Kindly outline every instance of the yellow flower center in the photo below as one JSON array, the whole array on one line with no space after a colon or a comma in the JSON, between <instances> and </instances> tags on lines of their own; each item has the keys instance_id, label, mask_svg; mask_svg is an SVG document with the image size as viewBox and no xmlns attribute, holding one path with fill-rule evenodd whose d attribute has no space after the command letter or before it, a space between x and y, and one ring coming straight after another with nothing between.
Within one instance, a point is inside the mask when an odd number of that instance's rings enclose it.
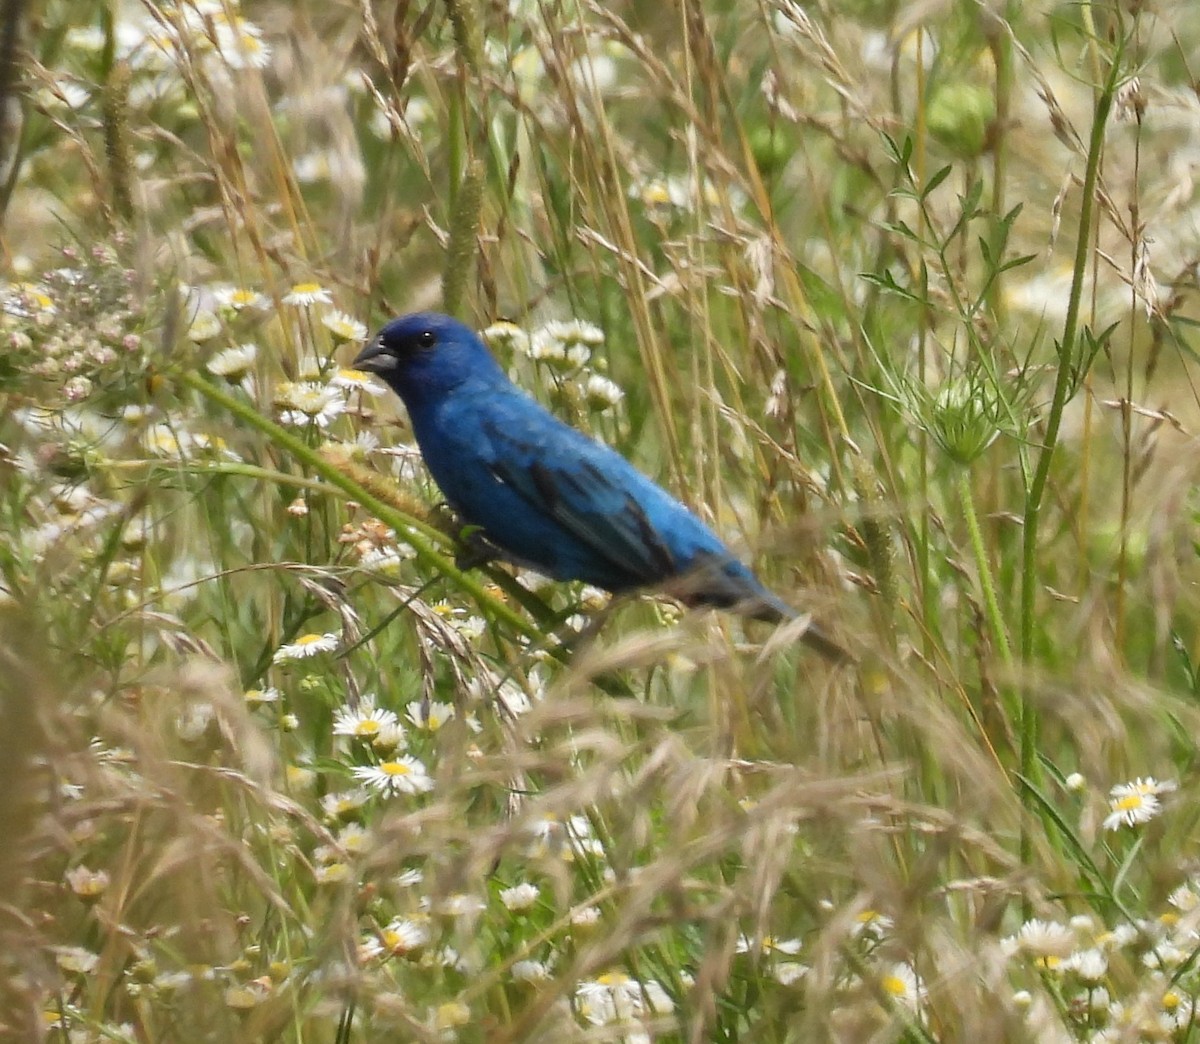
<instances>
[{"instance_id":1,"label":"yellow flower center","mask_svg":"<svg viewBox=\"0 0 1200 1044\"><path fill-rule=\"evenodd\" d=\"M658 181L645 187L642 192L642 199L645 204L650 205L660 205L670 202L670 195L666 186Z\"/></svg>"},{"instance_id":2,"label":"yellow flower center","mask_svg":"<svg viewBox=\"0 0 1200 1044\"><path fill-rule=\"evenodd\" d=\"M50 310L53 306L53 302L51 298L32 284L26 283L19 283L18 288L23 295L33 304L38 308L42 310Z\"/></svg>"},{"instance_id":3,"label":"yellow flower center","mask_svg":"<svg viewBox=\"0 0 1200 1044\"><path fill-rule=\"evenodd\" d=\"M403 776L411 774L412 770L410 766L402 762L384 762L379 767L382 772L388 776Z\"/></svg>"}]
</instances>

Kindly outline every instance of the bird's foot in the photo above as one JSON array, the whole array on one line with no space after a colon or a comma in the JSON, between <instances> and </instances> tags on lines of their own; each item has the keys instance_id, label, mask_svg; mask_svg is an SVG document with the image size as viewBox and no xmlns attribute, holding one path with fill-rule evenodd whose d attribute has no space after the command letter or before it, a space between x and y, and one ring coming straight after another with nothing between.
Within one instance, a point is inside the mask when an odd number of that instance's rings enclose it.
<instances>
[{"instance_id":1,"label":"bird's foot","mask_svg":"<svg viewBox=\"0 0 1200 1044\"><path fill-rule=\"evenodd\" d=\"M461 548L456 554L454 561L456 567L464 572L487 564L492 561L503 557L497 548L491 544L479 529L465 526L459 533Z\"/></svg>"}]
</instances>

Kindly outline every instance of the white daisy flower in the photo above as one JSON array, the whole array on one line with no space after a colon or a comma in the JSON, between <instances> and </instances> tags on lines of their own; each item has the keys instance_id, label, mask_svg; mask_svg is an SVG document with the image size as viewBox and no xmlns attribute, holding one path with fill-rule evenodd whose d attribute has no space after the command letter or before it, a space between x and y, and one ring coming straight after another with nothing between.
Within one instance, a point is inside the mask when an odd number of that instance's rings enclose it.
<instances>
[{"instance_id":1,"label":"white daisy flower","mask_svg":"<svg viewBox=\"0 0 1200 1044\"><path fill-rule=\"evenodd\" d=\"M66 972L84 975L91 975L99 965L99 955L81 947L67 946L53 947L58 967Z\"/></svg>"},{"instance_id":2,"label":"white daisy flower","mask_svg":"<svg viewBox=\"0 0 1200 1044\"><path fill-rule=\"evenodd\" d=\"M385 761L373 766L360 766L352 768L352 774L356 780L388 797L403 794L414 794L427 792L433 788L434 783L423 763L407 754L396 759Z\"/></svg>"},{"instance_id":3,"label":"white daisy flower","mask_svg":"<svg viewBox=\"0 0 1200 1044\"><path fill-rule=\"evenodd\" d=\"M221 322L214 313L206 310L199 310L193 316L189 324L187 334L188 338L197 343L207 341L220 334L222 329Z\"/></svg>"},{"instance_id":4,"label":"white daisy flower","mask_svg":"<svg viewBox=\"0 0 1200 1044\"><path fill-rule=\"evenodd\" d=\"M255 707L277 703L283 698L279 689L274 687L268 687L263 689L252 689L244 691L243 698L248 706Z\"/></svg>"},{"instance_id":5,"label":"white daisy flower","mask_svg":"<svg viewBox=\"0 0 1200 1044\"><path fill-rule=\"evenodd\" d=\"M1109 931L1101 933L1095 938L1095 944L1110 950L1118 949L1128 946L1139 939L1142 934L1136 925L1126 922L1119 924Z\"/></svg>"},{"instance_id":6,"label":"white daisy flower","mask_svg":"<svg viewBox=\"0 0 1200 1044\"><path fill-rule=\"evenodd\" d=\"M1192 956L1191 949L1184 949L1168 941L1160 940L1155 943L1152 949L1142 955L1141 961L1144 966L1151 969L1171 970L1177 967Z\"/></svg>"},{"instance_id":7,"label":"white daisy flower","mask_svg":"<svg viewBox=\"0 0 1200 1044\"><path fill-rule=\"evenodd\" d=\"M289 291L283 298L283 303L299 307L306 307L318 304L327 305L332 304L332 293L315 282L307 282L293 285Z\"/></svg>"},{"instance_id":8,"label":"white daisy flower","mask_svg":"<svg viewBox=\"0 0 1200 1044\"><path fill-rule=\"evenodd\" d=\"M580 983L575 992L575 1006L580 1015L593 1025L633 1022L650 1015L666 1015L674 1012L674 1004L656 980L638 981L619 971L609 971L592 980Z\"/></svg>"},{"instance_id":9,"label":"white daisy flower","mask_svg":"<svg viewBox=\"0 0 1200 1044\"><path fill-rule=\"evenodd\" d=\"M235 15L232 20L214 16L216 26L215 39L216 47L231 70L264 69L270 63L271 49L262 39L261 29L244 18Z\"/></svg>"},{"instance_id":10,"label":"white daisy flower","mask_svg":"<svg viewBox=\"0 0 1200 1044\"><path fill-rule=\"evenodd\" d=\"M354 456L361 458L379 449L380 445L379 437L374 432L364 430L356 433L352 442L346 444L350 449Z\"/></svg>"},{"instance_id":11,"label":"white daisy flower","mask_svg":"<svg viewBox=\"0 0 1200 1044\"><path fill-rule=\"evenodd\" d=\"M437 906L437 912L445 916L456 917L473 916L486 909L486 902L478 896L468 893L454 893L441 899Z\"/></svg>"},{"instance_id":12,"label":"white daisy flower","mask_svg":"<svg viewBox=\"0 0 1200 1044\"><path fill-rule=\"evenodd\" d=\"M1172 780L1159 781L1152 777L1138 778L1130 783L1116 785L1110 791L1110 797L1116 798L1125 796L1131 793L1148 794L1156 796L1175 791L1179 788L1177 782Z\"/></svg>"},{"instance_id":13,"label":"white daisy flower","mask_svg":"<svg viewBox=\"0 0 1200 1044\"><path fill-rule=\"evenodd\" d=\"M281 646L273 655L273 663L280 664L308 658L336 650L339 644L338 634L330 632L322 634L309 633L301 636L291 643Z\"/></svg>"},{"instance_id":14,"label":"white daisy flower","mask_svg":"<svg viewBox=\"0 0 1200 1044\"><path fill-rule=\"evenodd\" d=\"M514 980L520 982L542 982L550 979L550 970L545 962L534 960L522 960L514 963L511 968L511 974Z\"/></svg>"},{"instance_id":15,"label":"white daisy flower","mask_svg":"<svg viewBox=\"0 0 1200 1044\"><path fill-rule=\"evenodd\" d=\"M628 193L630 197L638 200L647 208L665 208L686 209L691 204L686 182L677 177L655 177L636 181L631 185Z\"/></svg>"},{"instance_id":16,"label":"white daisy flower","mask_svg":"<svg viewBox=\"0 0 1200 1044\"><path fill-rule=\"evenodd\" d=\"M314 879L317 884L338 884L347 881L350 877L350 867L346 862L338 860L322 863L313 868Z\"/></svg>"},{"instance_id":17,"label":"white daisy flower","mask_svg":"<svg viewBox=\"0 0 1200 1044\"><path fill-rule=\"evenodd\" d=\"M125 404L121 409L119 414L121 421L133 427L139 427L152 417L156 410L150 404Z\"/></svg>"},{"instance_id":18,"label":"white daisy flower","mask_svg":"<svg viewBox=\"0 0 1200 1044\"><path fill-rule=\"evenodd\" d=\"M423 883L423 872L415 868L405 869L393 879L396 886L402 888L410 888Z\"/></svg>"},{"instance_id":19,"label":"white daisy flower","mask_svg":"<svg viewBox=\"0 0 1200 1044\"><path fill-rule=\"evenodd\" d=\"M91 97L91 93L83 85L72 80L59 79L52 86L40 88L36 93L37 100L47 108L58 108L65 107L71 110L77 110L85 106Z\"/></svg>"},{"instance_id":20,"label":"white daisy flower","mask_svg":"<svg viewBox=\"0 0 1200 1044\"><path fill-rule=\"evenodd\" d=\"M209 372L232 383L240 382L252 369L257 355L257 346L251 342L220 351L207 361L206 368Z\"/></svg>"},{"instance_id":21,"label":"white daisy flower","mask_svg":"<svg viewBox=\"0 0 1200 1044\"><path fill-rule=\"evenodd\" d=\"M325 428L338 416L345 412L346 401L340 388L309 381L285 382L276 389L275 403L281 410L280 418L283 423L294 426L304 426L313 422L320 428Z\"/></svg>"},{"instance_id":22,"label":"white daisy flower","mask_svg":"<svg viewBox=\"0 0 1200 1044\"><path fill-rule=\"evenodd\" d=\"M381 930L380 939L385 951L393 955L404 955L427 944L430 940L430 933L427 923L424 919L406 918L396 918Z\"/></svg>"},{"instance_id":23,"label":"white daisy flower","mask_svg":"<svg viewBox=\"0 0 1200 1044\"><path fill-rule=\"evenodd\" d=\"M395 750L406 745L406 734L402 725L397 722L392 722L383 725L374 740L372 745L376 751L385 756L389 755Z\"/></svg>"},{"instance_id":24,"label":"white daisy flower","mask_svg":"<svg viewBox=\"0 0 1200 1044\"><path fill-rule=\"evenodd\" d=\"M256 291L230 285L222 285L214 288L212 292L214 299L220 308L236 314L245 311L261 311L270 308L270 300L264 295Z\"/></svg>"},{"instance_id":25,"label":"white daisy flower","mask_svg":"<svg viewBox=\"0 0 1200 1044\"><path fill-rule=\"evenodd\" d=\"M546 335L540 330L534 333L529 340L528 353L529 357L537 361L549 363L560 363L566 361L566 349L563 343L555 338Z\"/></svg>"},{"instance_id":26,"label":"white daisy flower","mask_svg":"<svg viewBox=\"0 0 1200 1044\"><path fill-rule=\"evenodd\" d=\"M465 618L458 618L453 621L455 630L467 641L475 641L479 639L486 633L487 627L486 621L482 616L472 615Z\"/></svg>"},{"instance_id":27,"label":"white daisy flower","mask_svg":"<svg viewBox=\"0 0 1200 1044\"><path fill-rule=\"evenodd\" d=\"M589 928L593 927L599 923L601 919L601 912L599 908L594 906L587 906L577 910L571 914L570 921L572 926L580 928Z\"/></svg>"},{"instance_id":28,"label":"white daisy flower","mask_svg":"<svg viewBox=\"0 0 1200 1044\"><path fill-rule=\"evenodd\" d=\"M516 912L526 910L533 906L541 892L538 886L528 883L522 883L512 887L501 890L499 896L502 903L508 910Z\"/></svg>"},{"instance_id":29,"label":"white daisy flower","mask_svg":"<svg viewBox=\"0 0 1200 1044\"><path fill-rule=\"evenodd\" d=\"M163 423L150 426L142 436L142 443L147 452L159 457L178 459L188 456L195 448L194 438L186 431Z\"/></svg>"},{"instance_id":30,"label":"white daisy flower","mask_svg":"<svg viewBox=\"0 0 1200 1044\"><path fill-rule=\"evenodd\" d=\"M1112 831L1124 826L1134 826L1148 821L1156 816L1161 810L1161 804L1155 794L1134 788L1130 785L1123 785L1115 788L1110 792L1109 813L1103 821L1103 828Z\"/></svg>"},{"instance_id":31,"label":"white daisy flower","mask_svg":"<svg viewBox=\"0 0 1200 1044\"><path fill-rule=\"evenodd\" d=\"M528 354L531 346L530 336L525 330L513 323L506 320L502 320L492 324L482 331L482 336L490 345L507 348Z\"/></svg>"},{"instance_id":32,"label":"white daisy flower","mask_svg":"<svg viewBox=\"0 0 1200 1044\"><path fill-rule=\"evenodd\" d=\"M453 705L445 702L434 701L428 703L419 700L408 702L406 709L406 717L414 727L431 731L437 731L447 721L455 716L456 710Z\"/></svg>"},{"instance_id":33,"label":"white daisy flower","mask_svg":"<svg viewBox=\"0 0 1200 1044\"><path fill-rule=\"evenodd\" d=\"M1002 950L1009 955L1021 952L1037 957L1065 957L1074 949L1075 935L1069 926L1054 922L1050 922L1035 918L1027 921L1021 926L1016 935L1005 938L1001 944Z\"/></svg>"},{"instance_id":34,"label":"white daisy flower","mask_svg":"<svg viewBox=\"0 0 1200 1044\"><path fill-rule=\"evenodd\" d=\"M528 854L534 858L555 856L572 863L577 857L590 856L601 858L605 855L602 842L593 834L590 822L584 815L575 815L562 822L553 816L545 816L526 825L525 830L533 837Z\"/></svg>"},{"instance_id":35,"label":"white daisy flower","mask_svg":"<svg viewBox=\"0 0 1200 1044\"><path fill-rule=\"evenodd\" d=\"M892 1000L910 1008L917 1007L927 991L921 986L913 967L903 963L894 963L890 969L880 976L880 985Z\"/></svg>"},{"instance_id":36,"label":"white daisy flower","mask_svg":"<svg viewBox=\"0 0 1200 1044\"><path fill-rule=\"evenodd\" d=\"M771 964L770 973L776 981L785 986L790 986L800 981L810 970L809 966L795 961L779 961Z\"/></svg>"},{"instance_id":37,"label":"white daisy flower","mask_svg":"<svg viewBox=\"0 0 1200 1044\"><path fill-rule=\"evenodd\" d=\"M1189 913L1200 908L1200 896L1193 885L1193 881L1180 886L1173 891L1168 898L1168 902L1177 909L1184 913Z\"/></svg>"},{"instance_id":38,"label":"white daisy flower","mask_svg":"<svg viewBox=\"0 0 1200 1044\"><path fill-rule=\"evenodd\" d=\"M604 344L605 337L601 328L587 321L574 319L566 321L552 321L545 323L538 332L545 337L558 341L566 348L575 345L584 345L590 347L595 347Z\"/></svg>"},{"instance_id":39,"label":"white daisy flower","mask_svg":"<svg viewBox=\"0 0 1200 1044\"><path fill-rule=\"evenodd\" d=\"M1085 983L1099 983L1105 976L1108 966L1108 959L1102 950L1090 948L1072 953L1061 965L1061 969L1072 972Z\"/></svg>"},{"instance_id":40,"label":"white daisy flower","mask_svg":"<svg viewBox=\"0 0 1200 1044\"><path fill-rule=\"evenodd\" d=\"M388 548L374 548L367 551L360 559L360 566L365 570L383 577L392 578L398 574L406 558L397 547Z\"/></svg>"},{"instance_id":41,"label":"white daisy flower","mask_svg":"<svg viewBox=\"0 0 1200 1044\"><path fill-rule=\"evenodd\" d=\"M94 871L83 865L78 865L66 871L64 877L73 894L85 900L93 900L99 898L110 885L110 875L102 869Z\"/></svg>"},{"instance_id":42,"label":"white daisy flower","mask_svg":"<svg viewBox=\"0 0 1200 1044\"><path fill-rule=\"evenodd\" d=\"M195 449L200 452L237 461L241 460L240 456L231 450L223 437L204 432L196 432L191 436Z\"/></svg>"},{"instance_id":43,"label":"white daisy flower","mask_svg":"<svg viewBox=\"0 0 1200 1044\"><path fill-rule=\"evenodd\" d=\"M385 952L384 946L379 939L373 936L366 936L359 940L356 950L357 961L360 966L365 965L383 956Z\"/></svg>"},{"instance_id":44,"label":"white daisy flower","mask_svg":"<svg viewBox=\"0 0 1200 1044\"><path fill-rule=\"evenodd\" d=\"M355 790L327 794L322 797L320 802L323 813L327 819L334 820L351 818L366 805L370 797L369 792L361 788Z\"/></svg>"},{"instance_id":45,"label":"white daisy flower","mask_svg":"<svg viewBox=\"0 0 1200 1044\"><path fill-rule=\"evenodd\" d=\"M601 411L609 409L619 404L624 397L624 392L615 382L599 374L591 374L587 379L584 389L584 395L588 405L595 411Z\"/></svg>"},{"instance_id":46,"label":"white daisy flower","mask_svg":"<svg viewBox=\"0 0 1200 1044\"><path fill-rule=\"evenodd\" d=\"M359 392L376 397L385 394L387 390L384 386L376 381L372 375L366 372L349 368L338 368L329 381L332 386L346 392Z\"/></svg>"},{"instance_id":47,"label":"white daisy flower","mask_svg":"<svg viewBox=\"0 0 1200 1044\"><path fill-rule=\"evenodd\" d=\"M308 791L317 785L317 774L308 764L291 764L283 771L283 778L287 780L289 790L296 791Z\"/></svg>"},{"instance_id":48,"label":"white daisy flower","mask_svg":"<svg viewBox=\"0 0 1200 1044\"><path fill-rule=\"evenodd\" d=\"M394 729L398 744L404 735L395 712L375 706L375 696L366 694L357 708L345 708L338 711L334 718L333 734L348 736L367 742L374 742L385 729Z\"/></svg>"},{"instance_id":49,"label":"white daisy flower","mask_svg":"<svg viewBox=\"0 0 1200 1044\"><path fill-rule=\"evenodd\" d=\"M65 44L69 47L92 52L100 52L105 45L105 34L99 26L85 26L69 29L64 38Z\"/></svg>"},{"instance_id":50,"label":"white daisy flower","mask_svg":"<svg viewBox=\"0 0 1200 1044\"><path fill-rule=\"evenodd\" d=\"M360 342L366 339L368 331L365 325L346 313L334 310L324 313L321 319L322 324L329 330L335 340L339 342Z\"/></svg>"}]
</instances>

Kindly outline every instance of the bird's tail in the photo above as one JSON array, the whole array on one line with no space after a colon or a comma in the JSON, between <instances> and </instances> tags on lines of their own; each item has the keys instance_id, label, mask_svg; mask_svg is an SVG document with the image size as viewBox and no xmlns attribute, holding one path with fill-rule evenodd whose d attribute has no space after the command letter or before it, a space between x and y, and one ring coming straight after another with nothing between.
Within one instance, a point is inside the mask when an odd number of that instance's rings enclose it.
<instances>
[{"instance_id":1,"label":"bird's tail","mask_svg":"<svg viewBox=\"0 0 1200 1044\"><path fill-rule=\"evenodd\" d=\"M764 589L762 593L745 605L744 610L751 618L773 623L781 623L799 619L801 615L792 607L769 591ZM855 657L810 619L801 637L802 641L834 664L848 664L856 662Z\"/></svg>"},{"instance_id":2,"label":"bird's tail","mask_svg":"<svg viewBox=\"0 0 1200 1044\"><path fill-rule=\"evenodd\" d=\"M682 576L675 578L666 588L669 593L689 605L711 605L745 614L752 618L774 623L798 620L802 615L760 583L746 566L731 556L698 556L692 568ZM855 663L855 657L810 620L800 639L835 664Z\"/></svg>"}]
</instances>

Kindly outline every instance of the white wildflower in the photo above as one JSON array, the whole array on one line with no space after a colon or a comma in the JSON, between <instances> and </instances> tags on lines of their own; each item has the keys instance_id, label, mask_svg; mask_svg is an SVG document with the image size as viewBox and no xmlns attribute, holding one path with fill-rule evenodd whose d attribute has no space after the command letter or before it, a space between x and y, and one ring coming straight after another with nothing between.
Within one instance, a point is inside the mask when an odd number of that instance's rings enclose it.
<instances>
[{"instance_id":1,"label":"white wildflower","mask_svg":"<svg viewBox=\"0 0 1200 1044\"><path fill-rule=\"evenodd\" d=\"M322 634L309 633L301 636L291 643L282 646L275 652L272 663L279 664L312 657L320 654L334 651L338 647L339 639L337 634L329 632Z\"/></svg>"},{"instance_id":2,"label":"white wildflower","mask_svg":"<svg viewBox=\"0 0 1200 1044\"><path fill-rule=\"evenodd\" d=\"M315 282L308 282L293 285L289 291L283 298L283 303L299 307L306 307L318 304L327 305L332 303L332 297L331 292Z\"/></svg>"},{"instance_id":3,"label":"white wildflower","mask_svg":"<svg viewBox=\"0 0 1200 1044\"><path fill-rule=\"evenodd\" d=\"M394 796L400 794L414 794L427 792L433 788L434 783L423 763L407 754L399 758L382 762L377 765L353 767L352 774L355 779L366 786L378 791L386 796Z\"/></svg>"}]
</instances>

